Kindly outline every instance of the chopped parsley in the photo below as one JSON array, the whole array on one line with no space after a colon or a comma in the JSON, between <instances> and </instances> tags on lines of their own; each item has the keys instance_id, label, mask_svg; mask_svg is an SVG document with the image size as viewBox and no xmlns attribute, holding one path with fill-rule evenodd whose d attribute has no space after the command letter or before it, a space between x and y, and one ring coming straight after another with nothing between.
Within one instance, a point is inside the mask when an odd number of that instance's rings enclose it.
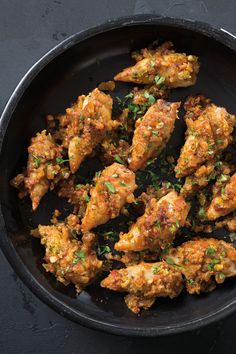
<instances>
[{"instance_id":1,"label":"chopped parsley","mask_svg":"<svg viewBox=\"0 0 236 354\"><path fill-rule=\"evenodd\" d=\"M122 181L120 183L121 186L126 186L126 183Z\"/></svg>"},{"instance_id":2,"label":"chopped parsley","mask_svg":"<svg viewBox=\"0 0 236 354\"><path fill-rule=\"evenodd\" d=\"M144 91L144 97L148 99L147 103L149 106L154 104L156 101L155 97L148 92L149 91Z\"/></svg>"},{"instance_id":3,"label":"chopped parsley","mask_svg":"<svg viewBox=\"0 0 236 354\"><path fill-rule=\"evenodd\" d=\"M222 174L221 174L218 179L219 182L226 182L228 179L226 175Z\"/></svg>"},{"instance_id":4,"label":"chopped parsley","mask_svg":"<svg viewBox=\"0 0 236 354\"><path fill-rule=\"evenodd\" d=\"M58 157L57 159L56 157L56 161L58 164L62 164L69 161L69 159L64 159L60 157Z\"/></svg>"},{"instance_id":5,"label":"chopped parsley","mask_svg":"<svg viewBox=\"0 0 236 354\"><path fill-rule=\"evenodd\" d=\"M150 66L153 67L155 66L155 62L153 56L152 56L150 60Z\"/></svg>"},{"instance_id":6,"label":"chopped parsley","mask_svg":"<svg viewBox=\"0 0 236 354\"><path fill-rule=\"evenodd\" d=\"M95 174L96 177L99 177L101 175L101 171L97 171Z\"/></svg>"},{"instance_id":7,"label":"chopped parsley","mask_svg":"<svg viewBox=\"0 0 236 354\"><path fill-rule=\"evenodd\" d=\"M72 262L73 264L77 264L79 261L83 261L85 260L85 256L83 251L81 250L77 251L76 252L75 250L74 255L75 256Z\"/></svg>"},{"instance_id":8,"label":"chopped parsley","mask_svg":"<svg viewBox=\"0 0 236 354\"><path fill-rule=\"evenodd\" d=\"M156 227L160 229L161 229L161 220L157 220L155 224Z\"/></svg>"},{"instance_id":9,"label":"chopped parsley","mask_svg":"<svg viewBox=\"0 0 236 354\"><path fill-rule=\"evenodd\" d=\"M205 253L207 254L205 255L214 255L215 252L214 248L210 247L208 248L207 248Z\"/></svg>"},{"instance_id":10,"label":"chopped parsley","mask_svg":"<svg viewBox=\"0 0 236 354\"><path fill-rule=\"evenodd\" d=\"M208 270L212 271L213 270L214 270L215 265L219 263L220 261L217 259L212 259L208 265Z\"/></svg>"},{"instance_id":11,"label":"chopped parsley","mask_svg":"<svg viewBox=\"0 0 236 354\"><path fill-rule=\"evenodd\" d=\"M202 206L199 210L198 214L200 218L207 218L206 212L204 208Z\"/></svg>"},{"instance_id":12,"label":"chopped parsley","mask_svg":"<svg viewBox=\"0 0 236 354\"><path fill-rule=\"evenodd\" d=\"M105 185L109 191L109 193L113 194L116 193L116 189L115 188L110 182L107 181L103 183L105 184Z\"/></svg>"},{"instance_id":13,"label":"chopped parsley","mask_svg":"<svg viewBox=\"0 0 236 354\"><path fill-rule=\"evenodd\" d=\"M166 258L166 263L170 265L176 265L172 258Z\"/></svg>"},{"instance_id":14,"label":"chopped parsley","mask_svg":"<svg viewBox=\"0 0 236 354\"><path fill-rule=\"evenodd\" d=\"M111 252L111 250L109 246L108 245L104 245L102 246L98 245L97 252L98 256L101 256L107 253Z\"/></svg>"},{"instance_id":15,"label":"chopped parsley","mask_svg":"<svg viewBox=\"0 0 236 354\"><path fill-rule=\"evenodd\" d=\"M152 272L154 275L158 273L160 269L158 266L153 266L152 268Z\"/></svg>"},{"instance_id":16,"label":"chopped parsley","mask_svg":"<svg viewBox=\"0 0 236 354\"><path fill-rule=\"evenodd\" d=\"M121 159L119 155L115 155L114 157L115 161L121 164L125 165L125 162Z\"/></svg>"},{"instance_id":17,"label":"chopped parsley","mask_svg":"<svg viewBox=\"0 0 236 354\"><path fill-rule=\"evenodd\" d=\"M163 82L164 84L165 78L162 76L156 75L154 81L155 79L155 84L158 86L162 84Z\"/></svg>"},{"instance_id":18,"label":"chopped parsley","mask_svg":"<svg viewBox=\"0 0 236 354\"><path fill-rule=\"evenodd\" d=\"M39 167L40 163L40 159L36 156L33 154L32 155L34 159L34 164L36 169Z\"/></svg>"},{"instance_id":19,"label":"chopped parsley","mask_svg":"<svg viewBox=\"0 0 236 354\"><path fill-rule=\"evenodd\" d=\"M225 278L225 274L222 272L220 273L219 274L219 278L222 280L226 279Z\"/></svg>"},{"instance_id":20,"label":"chopped parsley","mask_svg":"<svg viewBox=\"0 0 236 354\"><path fill-rule=\"evenodd\" d=\"M191 285L194 285L195 281L193 279L189 278L188 280L187 278L187 283Z\"/></svg>"},{"instance_id":21,"label":"chopped parsley","mask_svg":"<svg viewBox=\"0 0 236 354\"><path fill-rule=\"evenodd\" d=\"M85 199L86 202L88 203L90 200L90 198L88 194L86 194Z\"/></svg>"}]
</instances>

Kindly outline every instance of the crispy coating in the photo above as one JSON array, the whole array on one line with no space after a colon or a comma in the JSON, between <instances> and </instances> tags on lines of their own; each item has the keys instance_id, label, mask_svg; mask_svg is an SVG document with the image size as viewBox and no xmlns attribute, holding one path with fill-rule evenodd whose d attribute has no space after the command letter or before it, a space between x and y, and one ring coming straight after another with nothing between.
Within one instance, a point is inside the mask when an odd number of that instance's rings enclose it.
<instances>
[{"instance_id":1,"label":"crispy coating","mask_svg":"<svg viewBox=\"0 0 236 354\"><path fill-rule=\"evenodd\" d=\"M31 139L31 143L28 149L28 157L27 170L26 175L24 179L24 186L30 195L32 202L32 207L34 211L38 206L42 197L46 194L49 189L53 189L56 183L61 179L68 178L69 176L69 172L67 168L61 164L62 156L62 148L55 143L51 135L46 133L45 129L41 133L37 133L37 135ZM17 183L23 183L23 179L18 176L10 182L13 186L17 186Z\"/></svg>"},{"instance_id":2,"label":"crispy coating","mask_svg":"<svg viewBox=\"0 0 236 354\"><path fill-rule=\"evenodd\" d=\"M90 155L97 144L101 142L105 136L107 131L111 130L119 125L119 123L111 119L112 105L112 98L108 95L102 92L95 88L85 99L83 103L83 107L80 116L83 122L83 128L79 135L75 135L69 142L68 151L71 173L75 173L86 156Z\"/></svg>"},{"instance_id":3,"label":"crispy coating","mask_svg":"<svg viewBox=\"0 0 236 354\"><path fill-rule=\"evenodd\" d=\"M105 223L109 220L118 216L121 209L126 203L131 203L134 201L134 197L133 193L137 186L135 183L135 174L124 166L118 163L113 163L112 165L104 169L99 177L95 178L95 187L90 190L91 197L87 207L85 215L82 221L82 227L85 232L97 226Z\"/></svg>"},{"instance_id":4,"label":"crispy coating","mask_svg":"<svg viewBox=\"0 0 236 354\"><path fill-rule=\"evenodd\" d=\"M171 49L172 43L168 42L154 50L143 49L139 57L136 56L137 62L134 66L128 67L114 77L114 81L133 82L139 84L151 84L155 83L155 78L157 77L163 77L165 86L169 88L184 87L190 86L195 84L199 68L198 57L191 55L187 55L184 53L175 53L175 51ZM159 82L163 84L163 81ZM158 85L158 80L156 82Z\"/></svg>"},{"instance_id":5,"label":"crispy coating","mask_svg":"<svg viewBox=\"0 0 236 354\"><path fill-rule=\"evenodd\" d=\"M202 292L212 291L215 287L217 283L223 283L226 277L231 277L236 275L236 250L230 243L212 238L201 238L199 239L195 239L184 243L178 247L170 249L168 254L163 256L166 260L168 262L177 266L185 277L187 290L191 294L199 294Z\"/></svg>"},{"instance_id":6,"label":"crispy coating","mask_svg":"<svg viewBox=\"0 0 236 354\"><path fill-rule=\"evenodd\" d=\"M196 171L199 167L207 161L212 159L215 155L227 147L232 141L232 132L236 121L236 117L228 113L225 108L217 106L209 102L203 110L197 106L197 111L200 111L200 115L196 118L193 112L194 110L192 107L190 113L187 112L186 125L187 123L186 139L185 143L181 150L180 156L175 169L177 178L183 177L191 174ZM188 118L189 114L192 118Z\"/></svg>"},{"instance_id":7,"label":"crispy coating","mask_svg":"<svg viewBox=\"0 0 236 354\"><path fill-rule=\"evenodd\" d=\"M127 292L130 294L124 300L131 311L138 313L142 307L145 309L149 308L154 302L157 297L168 297L173 298L179 295L183 287L183 282L181 273L164 262L150 263L144 263L144 262L137 265L130 266L119 270L112 270L107 278L106 278L101 282L101 286L118 292Z\"/></svg>"},{"instance_id":8,"label":"crispy coating","mask_svg":"<svg viewBox=\"0 0 236 354\"><path fill-rule=\"evenodd\" d=\"M170 137L172 132L173 132L175 121L178 116L178 109L180 105L180 102L172 103L160 99L155 104L151 106L143 117L137 120L132 143L131 152L131 157L130 161L129 168L135 171L139 169L144 169L149 159L155 157L162 151Z\"/></svg>"},{"instance_id":9,"label":"crispy coating","mask_svg":"<svg viewBox=\"0 0 236 354\"><path fill-rule=\"evenodd\" d=\"M115 249L119 251L135 251L165 249L168 245L172 243L179 228L184 226L190 207L185 201L183 197L178 195L175 191L172 191L163 197L158 201L153 197L146 206L145 213L140 217L137 220L131 227L129 232L124 234L120 233L120 240L115 245Z\"/></svg>"},{"instance_id":10,"label":"crispy coating","mask_svg":"<svg viewBox=\"0 0 236 354\"><path fill-rule=\"evenodd\" d=\"M213 159L209 161L208 161L203 165L198 168L192 175L186 177L185 182L180 192L180 194L186 197L196 193L198 190L208 185L209 181L216 176L216 163L217 159Z\"/></svg>"},{"instance_id":11,"label":"crispy coating","mask_svg":"<svg viewBox=\"0 0 236 354\"><path fill-rule=\"evenodd\" d=\"M236 231L236 216L234 215L232 216L230 216L221 221L217 222L216 223L215 225L217 230L219 228L225 227L231 232L235 233Z\"/></svg>"},{"instance_id":12,"label":"crispy coating","mask_svg":"<svg viewBox=\"0 0 236 354\"><path fill-rule=\"evenodd\" d=\"M132 101L134 104L143 105L147 104L150 98L149 98L151 94L155 99L167 99L169 92L169 91L167 88L159 87L155 85L146 85L143 90L137 87L135 87L133 91L132 90L133 96Z\"/></svg>"},{"instance_id":13,"label":"crispy coating","mask_svg":"<svg viewBox=\"0 0 236 354\"><path fill-rule=\"evenodd\" d=\"M222 216L226 215L235 210L236 210L236 172L230 179L230 180L226 185L226 186L221 188L221 189L214 197L207 211L207 216L209 220L214 220Z\"/></svg>"},{"instance_id":14,"label":"crispy coating","mask_svg":"<svg viewBox=\"0 0 236 354\"><path fill-rule=\"evenodd\" d=\"M57 280L61 282L65 285L67 285L72 282L76 287L77 292L82 291L84 287L90 283L102 269L102 261L97 259L96 252L92 250L92 246L95 240L95 235L91 233L88 233L84 235L81 242L74 238L69 228L63 223L57 223L59 224L49 226L39 225L38 230L41 240L41 244L45 246L46 251L44 259L45 261L44 267L47 271L52 273L56 276Z\"/></svg>"}]
</instances>

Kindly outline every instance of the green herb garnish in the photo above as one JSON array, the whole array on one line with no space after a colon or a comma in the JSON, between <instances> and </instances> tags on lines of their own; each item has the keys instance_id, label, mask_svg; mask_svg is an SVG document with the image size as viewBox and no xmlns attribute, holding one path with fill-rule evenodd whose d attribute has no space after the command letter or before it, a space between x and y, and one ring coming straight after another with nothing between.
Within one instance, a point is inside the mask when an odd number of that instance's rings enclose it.
<instances>
[{"instance_id":1,"label":"green herb garnish","mask_svg":"<svg viewBox=\"0 0 236 354\"><path fill-rule=\"evenodd\" d=\"M107 181L108 182L104 182L105 185L108 189L110 194L111 193L113 193L111 194L116 193L116 189L115 188L111 183Z\"/></svg>"},{"instance_id":2,"label":"green herb garnish","mask_svg":"<svg viewBox=\"0 0 236 354\"><path fill-rule=\"evenodd\" d=\"M125 162L118 156L120 155L115 155L114 157L115 161L121 164L125 165Z\"/></svg>"},{"instance_id":3,"label":"green herb garnish","mask_svg":"<svg viewBox=\"0 0 236 354\"><path fill-rule=\"evenodd\" d=\"M205 253L207 254L205 255L214 255L215 252L214 248L210 247L208 248L207 248Z\"/></svg>"},{"instance_id":4,"label":"green herb garnish","mask_svg":"<svg viewBox=\"0 0 236 354\"><path fill-rule=\"evenodd\" d=\"M77 251L76 252L75 250L74 255L75 256L72 262L73 264L77 264L78 262L78 261L82 260L83 261L85 260L85 256L83 251L81 250Z\"/></svg>"},{"instance_id":5,"label":"green herb garnish","mask_svg":"<svg viewBox=\"0 0 236 354\"><path fill-rule=\"evenodd\" d=\"M58 157L57 159L56 157L56 161L58 164L62 164L69 161L69 159L64 159L60 157Z\"/></svg>"},{"instance_id":6,"label":"green herb garnish","mask_svg":"<svg viewBox=\"0 0 236 354\"><path fill-rule=\"evenodd\" d=\"M162 84L163 82L164 84L165 78L162 76L156 75L154 81L155 79L155 82L157 86Z\"/></svg>"},{"instance_id":7,"label":"green herb garnish","mask_svg":"<svg viewBox=\"0 0 236 354\"><path fill-rule=\"evenodd\" d=\"M33 154L32 155L34 159L34 164L36 169L39 167L40 163L40 159L36 156Z\"/></svg>"}]
</instances>

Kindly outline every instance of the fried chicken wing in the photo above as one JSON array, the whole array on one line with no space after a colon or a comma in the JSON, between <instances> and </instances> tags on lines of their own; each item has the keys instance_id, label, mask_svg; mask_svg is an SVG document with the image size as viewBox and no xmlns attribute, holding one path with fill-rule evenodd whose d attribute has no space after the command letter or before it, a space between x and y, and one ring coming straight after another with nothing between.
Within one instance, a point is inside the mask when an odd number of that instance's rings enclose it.
<instances>
[{"instance_id":1,"label":"fried chicken wing","mask_svg":"<svg viewBox=\"0 0 236 354\"><path fill-rule=\"evenodd\" d=\"M112 270L107 278L106 278L101 282L101 286L118 292L127 292L130 294L125 297L125 301L130 310L135 313L139 312L141 308L147 309L152 305L157 297L168 297L173 298L179 295L183 288L183 282L181 273L164 262L158 262L156 263L142 263L118 270Z\"/></svg>"},{"instance_id":2,"label":"fried chicken wing","mask_svg":"<svg viewBox=\"0 0 236 354\"><path fill-rule=\"evenodd\" d=\"M124 234L120 234L120 240L115 245L115 249L119 251L135 251L150 250L163 249L172 243L179 228L184 226L190 207L185 201L183 197L178 195L175 191L172 191L157 201L154 197L149 201L146 207L144 215L138 218L136 222L131 227L129 232Z\"/></svg>"},{"instance_id":3,"label":"fried chicken wing","mask_svg":"<svg viewBox=\"0 0 236 354\"><path fill-rule=\"evenodd\" d=\"M198 57L191 55L187 55L184 53L176 53L172 48L172 43L168 42L154 50L143 49L140 56L136 56L137 62L134 66L128 67L114 77L114 81L133 82L139 84L151 84L155 83L159 85L164 82L166 87L171 88L191 86L195 84L199 68Z\"/></svg>"},{"instance_id":4,"label":"fried chicken wing","mask_svg":"<svg viewBox=\"0 0 236 354\"><path fill-rule=\"evenodd\" d=\"M221 188L221 189L214 197L207 211L207 216L209 220L214 220L222 216L226 215L235 210L236 210L236 172L230 179L230 180L226 185L226 186Z\"/></svg>"},{"instance_id":5,"label":"fried chicken wing","mask_svg":"<svg viewBox=\"0 0 236 354\"><path fill-rule=\"evenodd\" d=\"M170 137L172 132L173 132L175 121L178 116L178 109L180 105L180 102L172 103L168 102L161 99L151 106L143 117L137 120L132 143L131 150L131 157L130 161L129 168L135 171L139 169L144 169L149 159L155 157L162 151Z\"/></svg>"},{"instance_id":6,"label":"fried chicken wing","mask_svg":"<svg viewBox=\"0 0 236 354\"><path fill-rule=\"evenodd\" d=\"M180 156L175 169L177 178L183 177L191 174L196 171L199 167L207 161L212 159L215 155L227 147L232 141L232 134L233 128L236 122L236 117L228 113L225 108L217 106L211 103L207 103L205 108L201 110L201 107L197 106L197 110L201 113L197 118L195 115L194 109L190 107L190 113L186 112L186 123L188 128L186 134L186 140L184 145L181 150Z\"/></svg>"},{"instance_id":7,"label":"fried chicken wing","mask_svg":"<svg viewBox=\"0 0 236 354\"><path fill-rule=\"evenodd\" d=\"M95 178L95 187L90 190L91 197L87 207L85 215L82 221L82 228L87 231L101 224L105 223L109 220L118 216L121 208L123 207L125 203L131 203L134 201L134 197L133 193L137 186L135 183L135 174L124 166L118 163L113 163L112 165L104 169L99 177Z\"/></svg>"},{"instance_id":8,"label":"fried chicken wing","mask_svg":"<svg viewBox=\"0 0 236 354\"><path fill-rule=\"evenodd\" d=\"M119 123L111 119L112 105L112 98L99 90L95 89L86 97L83 103L83 107L80 116L83 122L83 128L79 135L74 136L69 142L68 151L71 172L75 173L86 156L90 155L97 144L101 142L105 136L106 132L110 130L119 125Z\"/></svg>"},{"instance_id":9,"label":"fried chicken wing","mask_svg":"<svg viewBox=\"0 0 236 354\"><path fill-rule=\"evenodd\" d=\"M195 239L184 243L176 248L172 248L167 254L163 256L168 263L176 265L185 277L187 290L191 294L199 294L202 292L208 292L213 290L217 283L224 283L225 278L235 276L236 274L236 250L230 243L212 238L203 238L199 239Z\"/></svg>"},{"instance_id":10,"label":"fried chicken wing","mask_svg":"<svg viewBox=\"0 0 236 354\"><path fill-rule=\"evenodd\" d=\"M31 139L31 143L28 149L28 159L26 175L24 178L24 186L30 195L32 202L32 207L34 211L38 206L42 197L46 194L49 189L53 189L56 182L61 179L69 177L69 172L67 168L60 163L63 161L62 156L62 148L55 143L51 135L46 133L44 129L41 133L37 133L37 135ZM17 187L17 179L19 178L19 174L17 178L16 176L11 182L11 186L12 185ZM21 184L23 184L23 179L20 179Z\"/></svg>"},{"instance_id":11,"label":"fried chicken wing","mask_svg":"<svg viewBox=\"0 0 236 354\"><path fill-rule=\"evenodd\" d=\"M45 246L46 251L44 259L46 263L44 265L45 270L54 274L58 281L66 285L72 282L76 287L77 292L82 291L84 287L90 283L102 269L102 261L97 259L96 252L92 250L92 246L95 240L95 235L91 233L86 233L83 237L81 242L74 238L69 228L63 223L57 223L59 224L47 226L39 225L38 230L39 235L41 238L41 244Z\"/></svg>"}]
</instances>

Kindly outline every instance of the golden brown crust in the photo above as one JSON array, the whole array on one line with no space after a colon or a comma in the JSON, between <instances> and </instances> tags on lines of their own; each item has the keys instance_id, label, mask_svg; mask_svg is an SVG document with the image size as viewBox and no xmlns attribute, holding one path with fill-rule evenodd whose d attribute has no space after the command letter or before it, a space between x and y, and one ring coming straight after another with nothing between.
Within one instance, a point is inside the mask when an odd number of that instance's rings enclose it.
<instances>
[{"instance_id":1,"label":"golden brown crust","mask_svg":"<svg viewBox=\"0 0 236 354\"><path fill-rule=\"evenodd\" d=\"M115 245L115 249L119 251L137 251L163 249L172 243L179 228L184 226L190 207L185 201L183 197L179 196L174 190L169 193L158 201L153 198L150 200L146 207L144 215L138 218L136 222L131 227L129 232L124 234L120 234L120 240Z\"/></svg>"},{"instance_id":2,"label":"golden brown crust","mask_svg":"<svg viewBox=\"0 0 236 354\"><path fill-rule=\"evenodd\" d=\"M220 191L215 195L207 211L207 216L209 220L214 220L220 217L228 214L236 209L236 172L230 179L229 183L227 183L225 187L222 187Z\"/></svg>"},{"instance_id":3,"label":"golden brown crust","mask_svg":"<svg viewBox=\"0 0 236 354\"><path fill-rule=\"evenodd\" d=\"M91 197L86 210L82 223L83 230L88 231L97 226L105 223L109 220L118 216L121 209L126 203L131 203L134 201L134 197L133 193L137 186L135 183L135 174L124 166L118 163L113 163L112 165L104 169L99 177L95 179L96 185L90 190Z\"/></svg>"},{"instance_id":4,"label":"golden brown crust","mask_svg":"<svg viewBox=\"0 0 236 354\"><path fill-rule=\"evenodd\" d=\"M230 243L212 238L199 238L184 243L179 247L169 250L168 254L163 256L166 261L177 266L178 268L186 278L186 283L187 291L191 294L199 294L202 292L208 292L213 290L217 283L223 283L226 277L236 276L236 250Z\"/></svg>"},{"instance_id":5,"label":"golden brown crust","mask_svg":"<svg viewBox=\"0 0 236 354\"><path fill-rule=\"evenodd\" d=\"M144 169L149 159L155 157L162 151L170 137L172 132L173 132L175 120L176 120L180 104L179 102L173 103L168 102L160 99L155 104L151 106L143 117L137 120L132 143L131 150L131 157L130 161L129 168L135 171L139 169Z\"/></svg>"},{"instance_id":6,"label":"golden brown crust","mask_svg":"<svg viewBox=\"0 0 236 354\"><path fill-rule=\"evenodd\" d=\"M183 287L183 282L181 273L164 262L150 263L144 263L144 262L137 265L130 266L119 270L112 270L108 276L101 282L101 286L119 292L129 292L131 296L126 297L125 301L127 305L133 312L138 313L141 307L145 309L152 305L157 297L168 297L173 298L179 295Z\"/></svg>"},{"instance_id":7,"label":"golden brown crust","mask_svg":"<svg viewBox=\"0 0 236 354\"><path fill-rule=\"evenodd\" d=\"M31 143L28 149L28 159L26 175L23 179L23 175L19 175L10 183L14 186L23 188L23 196L26 194L25 189L27 190L32 201L32 207L34 211L38 206L42 197L46 194L49 189L53 189L56 183L60 180L69 177L69 169L60 162L63 161L62 154L62 148L54 142L54 140L51 135L46 133L44 129L41 133L37 133L37 135L31 139Z\"/></svg>"},{"instance_id":8,"label":"golden brown crust","mask_svg":"<svg viewBox=\"0 0 236 354\"><path fill-rule=\"evenodd\" d=\"M69 228L63 223L59 223L55 225L47 226L39 225L38 231L41 238L41 242L45 247L46 251L44 259L45 261L44 267L47 271L52 273L56 276L57 280L61 282L65 285L67 285L71 282L76 285L76 290L79 292L87 285L91 282L102 269L102 261L97 259L96 252L92 250L92 246L95 240L95 235L91 233L88 233L83 236L82 242L74 238Z\"/></svg>"},{"instance_id":9,"label":"golden brown crust","mask_svg":"<svg viewBox=\"0 0 236 354\"><path fill-rule=\"evenodd\" d=\"M169 43L154 50L143 49L140 56L136 56L137 61L135 65L125 69L114 77L115 81L133 82L139 84L151 84L155 83L155 78L157 75L164 78L164 83L168 88L185 87L190 86L195 84L199 68L198 57L191 55L187 55L183 53L175 53L174 50L170 50L171 45ZM158 85L158 80L156 80L156 81Z\"/></svg>"},{"instance_id":10,"label":"golden brown crust","mask_svg":"<svg viewBox=\"0 0 236 354\"><path fill-rule=\"evenodd\" d=\"M199 167L207 161L212 159L215 155L227 147L232 141L232 132L236 117L228 113L225 108L217 106L213 104L209 104L201 111L200 109L200 116L193 118L191 113L191 118L186 117L186 122L188 129L186 132L186 140L184 145L181 150L180 156L175 169L177 178L183 177L191 174L196 171ZM186 116L189 116L188 111Z\"/></svg>"}]
</instances>

